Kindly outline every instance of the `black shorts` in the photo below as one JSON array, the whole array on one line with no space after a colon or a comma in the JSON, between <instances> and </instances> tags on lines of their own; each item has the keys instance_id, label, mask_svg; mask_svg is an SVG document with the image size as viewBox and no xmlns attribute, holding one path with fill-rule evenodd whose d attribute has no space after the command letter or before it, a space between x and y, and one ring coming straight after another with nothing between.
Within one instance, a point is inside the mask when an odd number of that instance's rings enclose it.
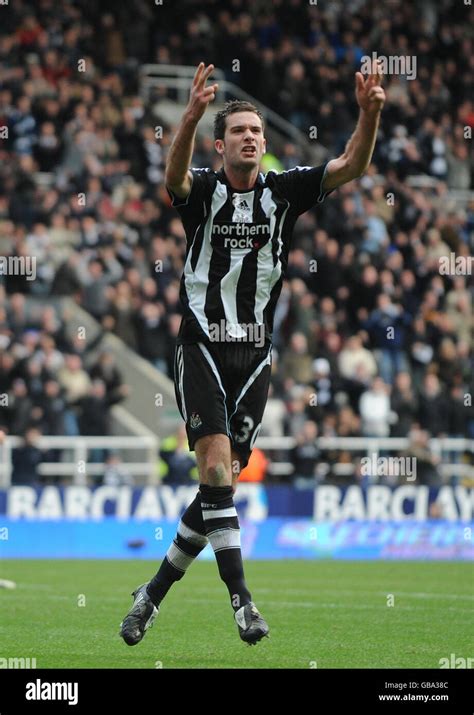
<instances>
[{"instance_id":1,"label":"black shorts","mask_svg":"<svg viewBox=\"0 0 474 715\"><path fill-rule=\"evenodd\" d=\"M200 343L177 346L175 351L174 380L176 398L179 409L185 423L190 450L194 451L196 440L210 434L227 434L231 441L231 445L241 458L242 467L246 466L259 431L268 395L271 367L272 346L257 347L242 343Z\"/></svg>"}]
</instances>

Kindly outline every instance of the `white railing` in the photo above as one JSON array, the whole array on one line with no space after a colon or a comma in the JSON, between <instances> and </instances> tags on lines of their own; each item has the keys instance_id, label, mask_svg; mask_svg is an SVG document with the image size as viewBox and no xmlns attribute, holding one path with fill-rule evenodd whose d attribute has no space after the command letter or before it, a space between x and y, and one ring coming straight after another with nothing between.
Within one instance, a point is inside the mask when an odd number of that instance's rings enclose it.
<instances>
[{"instance_id":1,"label":"white railing","mask_svg":"<svg viewBox=\"0 0 474 715\"><path fill-rule=\"evenodd\" d=\"M381 451L409 453L411 443L408 438L389 437L385 438L357 437L320 437L315 441L321 450L346 450L354 454L363 453L367 458L377 460ZM440 457L446 454L457 452L461 453L466 452L474 453L474 439L445 437L447 438L433 438L429 440L428 446L431 453ZM268 452L273 450L284 451L289 450L296 446L296 439L292 437L259 437L256 442L256 446ZM445 462L436 465L442 476L447 478L454 475L474 478L474 466L467 464ZM279 476L291 475L294 470L292 463L280 461L271 463L269 471L272 475ZM328 466L337 474L351 474L355 472L355 465L335 462Z\"/></svg>"},{"instance_id":2,"label":"white railing","mask_svg":"<svg viewBox=\"0 0 474 715\"><path fill-rule=\"evenodd\" d=\"M42 476L55 476L70 477L73 484L84 484L89 476L101 476L106 465L102 462L88 462L88 451L94 448L120 450L143 450L145 454L142 462L127 462L124 458L123 463L126 470L132 476L144 477L147 483L156 483L158 455L160 440L152 435L127 437L93 437L83 436L77 437L43 436L38 439L37 445L40 450L59 449L72 451L72 457L66 453L61 456L67 461L55 462L42 462L38 467L38 473ZM361 453L370 459L377 459L382 450L396 453L405 452L409 454L410 440L406 438L332 437L321 437L316 440L320 450L344 450L352 452L355 457ZM448 455L438 466L442 476L447 478L454 475L474 478L474 465L448 462L451 453L474 452L474 440L465 438L432 438L429 442L429 448L432 454L442 457ZM23 439L16 437L7 437L4 444L0 446L0 488L6 488L11 484L12 464L12 449L23 445ZM256 446L266 451L271 458L271 452L289 452L296 444L294 437L259 437L256 442ZM270 474L276 476L292 475L294 471L292 462L280 460L272 461L269 468ZM355 470L354 464L336 463L329 465L336 474L352 474Z\"/></svg>"},{"instance_id":3,"label":"white railing","mask_svg":"<svg viewBox=\"0 0 474 715\"><path fill-rule=\"evenodd\" d=\"M158 459L159 439L151 435L127 437L121 436L104 437L84 436L76 437L54 436L42 436L34 443L41 451L51 449L72 450L73 456L68 461L52 462L43 462L38 465L38 473L43 476L58 476L71 477L74 484L84 484L88 476L95 476L103 474L106 465L102 462L88 462L88 452L92 449L108 449L124 451L131 450L141 450L145 452L143 462L132 462L122 461L129 475L145 477L150 484L156 477L156 467ZM25 444L22 438L15 437L7 437L3 445L0 445L0 487L5 488L10 485L12 472L12 450Z\"/></svg>"}]
</instances>

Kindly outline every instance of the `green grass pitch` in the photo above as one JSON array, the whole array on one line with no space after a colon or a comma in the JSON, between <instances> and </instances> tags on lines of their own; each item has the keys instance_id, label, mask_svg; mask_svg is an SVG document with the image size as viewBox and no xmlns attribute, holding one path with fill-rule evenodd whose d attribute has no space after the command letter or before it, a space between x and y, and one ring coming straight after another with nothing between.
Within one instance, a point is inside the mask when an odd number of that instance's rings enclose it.
<instances>
[{"instance_id":1,"label":"green grass pitch","mask_svg":"<svg viewBox=\"0 0 474 715\"><path fill-rule=\"evenodd\" d=\"M130 591L154 575L157 564L145 561L111 561L7 560L2 563L0 577L17 581L17 590L0 590L0 638L2 658L36 658L36 668L322 668L439 668L439 659L453 654L466 658L473 656L473 629L474 581L471 563L299 561L247 561L246 576L254 600L269 624L271 637L250 648L239 639L225 585L219 578L215 563L199 562L192 565L183 580L172 587L151 630L139 645L128 648L118 636L119 624L132 602Z\"/></svg>"}]
</instances>

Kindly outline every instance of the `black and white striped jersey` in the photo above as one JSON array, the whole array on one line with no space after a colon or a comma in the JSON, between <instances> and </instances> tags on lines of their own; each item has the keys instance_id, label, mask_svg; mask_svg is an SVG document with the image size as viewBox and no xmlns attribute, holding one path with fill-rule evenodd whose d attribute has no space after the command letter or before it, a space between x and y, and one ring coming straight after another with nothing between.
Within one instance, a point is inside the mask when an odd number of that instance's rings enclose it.
<instances>
[{"instance_id":1,"label":"black and white striped jersey","mask_svg":"<svg viewBox=\"0 0 474 715\"><path fill-rule=\"evenodd\" d=\"M173 205L180 214L187 237L186 260L180 288L180 295L184 311L177 344L213 341L216 326L223 326L230 339L250 341L249 326L259 326L267 341L271 342L274 312L286 271L293 229L298 216L322 201L329 192L323 192L322 185L327 163L316 167L296 167L290 171L260 173L252 190L235 190L230 185L223 168L216 172L209 169L191 169L193 178L191 191L186 199L181 199L168 190Z\"/></svg>"}]
</instances>

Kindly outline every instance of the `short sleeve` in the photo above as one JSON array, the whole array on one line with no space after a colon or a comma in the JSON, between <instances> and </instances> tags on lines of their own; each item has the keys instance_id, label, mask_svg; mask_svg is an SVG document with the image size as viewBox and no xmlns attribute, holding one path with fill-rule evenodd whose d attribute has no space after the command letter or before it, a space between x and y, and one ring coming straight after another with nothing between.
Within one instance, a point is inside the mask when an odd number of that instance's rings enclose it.
<instances>
[{"instance_id":1,"label":"short sleeve","mask_svg":"<svg viewBox=\"0 0 474 715\"><path fill-rule=\"evenodd\" d=\"M298 216L318 203L322 203L326 197L333 190L323 191L323 184L329 161L316 167L298 166L293 169L277 174L277 178L280 191L289 202L291 207Z\"/></svg>"},{"instance_id":2,"label":"short sleeve","mask_svg":"<svg viewBox=\"0 0 474 715\"><path fill-rule=\"evenodd\" d=\"M184 198L176 196L167 186L167 191L172 201L172 206L176 208L180 214L189 216L193 215L197 220L204 211L204 203L206 194L208 169L190 169L193 178L190 193Z\"/></svg>"}]
</instances>

